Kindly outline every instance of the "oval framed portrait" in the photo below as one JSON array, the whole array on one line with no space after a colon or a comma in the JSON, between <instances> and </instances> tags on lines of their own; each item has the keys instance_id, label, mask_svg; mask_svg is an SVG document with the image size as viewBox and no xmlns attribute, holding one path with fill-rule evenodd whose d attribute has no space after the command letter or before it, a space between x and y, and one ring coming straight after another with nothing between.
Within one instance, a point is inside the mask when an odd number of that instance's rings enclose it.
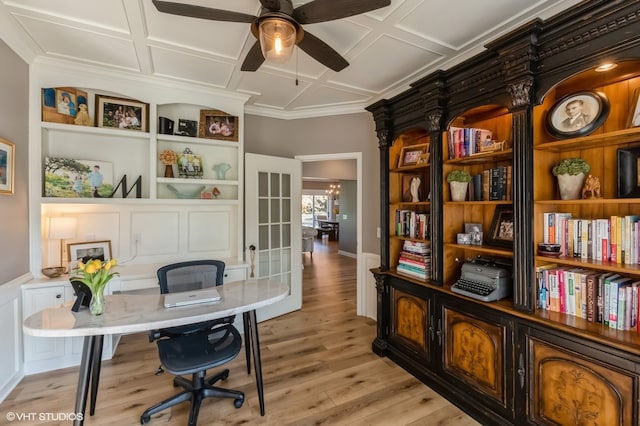
<instances>
[{"instance_id":1,"label":"oval framed portrait","mask_svg":"<svg viewBox=\"0 0 640 426\"><path fill-rule=\"evenodd\" d=\"M553 136L559 138L568 138L588 135L602 125L608 116L610 109L609 101L603 93L594 91L581 91L565 96L556 102L547 114L546 125L548 132Z\"/></svg>"}]
</instances>

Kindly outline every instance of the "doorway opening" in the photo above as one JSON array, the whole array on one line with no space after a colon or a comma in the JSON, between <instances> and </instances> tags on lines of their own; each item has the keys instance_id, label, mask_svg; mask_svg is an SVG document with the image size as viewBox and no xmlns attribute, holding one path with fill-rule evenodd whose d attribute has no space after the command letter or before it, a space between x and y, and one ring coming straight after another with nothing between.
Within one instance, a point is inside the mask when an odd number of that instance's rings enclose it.
<instances>
[{"instance_id":1,"label":"doorway opening","mask_svg":"<svg viewBox=\"0 0 640 426\"><path fill-rule=\"evenodd\" d=\"M326 162L340 160L355 160L355 174L356 198L355 203L356 207L355 215L356 219L355 228L355 248L356 266L357 296L356 305L357 303L357 315L364 315L364 292L362 287L364 281L362 267L362 166L362 153L358 152L344 153L305 155L295 156L295 159L301 160L304 169L305 163L318 162ZM331 180L336 180L336 176L323 176Z\"/></svg>"}]
</instances>

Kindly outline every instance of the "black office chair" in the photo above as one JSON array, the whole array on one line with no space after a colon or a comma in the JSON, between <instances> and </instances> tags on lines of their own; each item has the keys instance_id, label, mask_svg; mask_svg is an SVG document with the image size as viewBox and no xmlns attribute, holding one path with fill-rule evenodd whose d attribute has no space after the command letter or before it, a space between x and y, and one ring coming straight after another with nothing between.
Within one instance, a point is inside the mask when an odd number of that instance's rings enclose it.
<instances>
[{"instance_id":1,"label":"black office chair","mask_svg":"<svg viewBox=\"0 0 640 426\"><path fill-rule=\"evenodd\" d=\"M244 393L237 391L224 389L213 386L217 381L227 379L229 372L228 368L209 378L205 377L207 370L221 365L234 359L241 350L242 342L239 332L233 325L234 315L225 318L189 325L151 331L149 335L150 341L157 340L161 367L178 377L174 378L174 385L184 387L184 391L147 409L140 418L142 424L149 421L151 415L187 400L191 400L191 410L188 425L196 424L200 405L203 398L210 397L220 397L233 398L235 407L240 408L244 400ZM225 264L218 260L195 260L167 265L159 269L157 273L162 294L206 288L222 284ZM179 376L192 373L192 381Z\"/></svg>"},{"instance_id":2,"label":"black office chair","mask_svg":"<svg viewBox=\"0 0 640 426\"><path fill-rule=\"evenodd\" d=\"M190 399L191 405L188 425L196 425L199 411L202 400L207 397L228 398L234 399L234 406L239 409L244 403L244 393L239 391L225 389L214 386L217 381L226 380L229 374L228 368L209 378L205 378L206 370L219 366L232 360L239 354L242 344L241 336L235 327L229 324L223 324L212 330L206 330L177 337L161 339L157 341L160 360L166 370L175 375L174 386L184 387L183 391L145 410L140 419L141 425L149 422L152 415ZM187 374L192 374L191 381L181 376Z\"/></svg>"}]
</instances>

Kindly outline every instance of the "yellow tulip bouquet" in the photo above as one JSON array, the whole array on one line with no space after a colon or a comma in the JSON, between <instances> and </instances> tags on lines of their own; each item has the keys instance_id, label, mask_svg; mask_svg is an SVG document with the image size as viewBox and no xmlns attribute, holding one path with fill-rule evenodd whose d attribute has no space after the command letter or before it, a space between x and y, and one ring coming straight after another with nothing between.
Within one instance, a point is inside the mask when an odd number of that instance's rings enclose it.
<instances>
[{"instance_id":1,"label":"yellow tulip bouquet","mask_svg":"<svg viewBox=\"0 0 640 426\"><path fill-rule=\"evenodd\" d=\"M93 259L86 263L80 262L74 272L81 275L72 276L72 280L77 280L85 284L92 291L92 298L90 304L90 310L92 314L99 315L103 313L104 309L104 296L103 292L106 285L115 275L120 275L111 269L118 263L115 259L104 261L97 259Z\"/></svg>"}]
</instances>

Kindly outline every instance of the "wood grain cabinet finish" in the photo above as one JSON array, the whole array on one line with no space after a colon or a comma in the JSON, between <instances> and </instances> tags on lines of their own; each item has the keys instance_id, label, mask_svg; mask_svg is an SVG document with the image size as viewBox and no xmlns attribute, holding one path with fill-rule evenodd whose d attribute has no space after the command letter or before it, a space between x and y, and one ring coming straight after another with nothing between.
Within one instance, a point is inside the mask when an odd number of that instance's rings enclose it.
<instances>
[{"instance_id":1,"label":"wood grain cabinet finish","mask_svg":"<svg viewBox=\"0 0 640 426\"><path fill-rule=\"evenodd\" d=\"M529 365L527 369L529 373L528 388L529 393L527 415L529 424L540 425L557 425L630 426L638 424L638 374L622 369L619 365L612 365L595 358L589 357L535 337L527 336L527 346Z\"/></svg>"},{"instance_id":2,"label":"wood grain cabinet finish","mask_svg":"<svg viewBox=\"0 0 640 426\"><path fill-rule=\"evenodd\" d=\"M429 301L392 287L391 326L390 338L392 342L397 343L400 348L419 359L430 360L431 354L429 340L430 316Z\"/></svg>"},{"instance_id":3,"label":"wood grain cabinet finish","mask_svg":"<svg viewBox=\"0 0 640 426\"><path fill-rule=\"evenodd\" d=\"M505 325L491 323L446 307L443 307L444 338L442 351L444 372L471 386L483 395L492 399L502 407L507 407L507 395L505 389L505 374L508 368L505 355L505 339L507 332Z\"/></svg>"}]
</instances>

